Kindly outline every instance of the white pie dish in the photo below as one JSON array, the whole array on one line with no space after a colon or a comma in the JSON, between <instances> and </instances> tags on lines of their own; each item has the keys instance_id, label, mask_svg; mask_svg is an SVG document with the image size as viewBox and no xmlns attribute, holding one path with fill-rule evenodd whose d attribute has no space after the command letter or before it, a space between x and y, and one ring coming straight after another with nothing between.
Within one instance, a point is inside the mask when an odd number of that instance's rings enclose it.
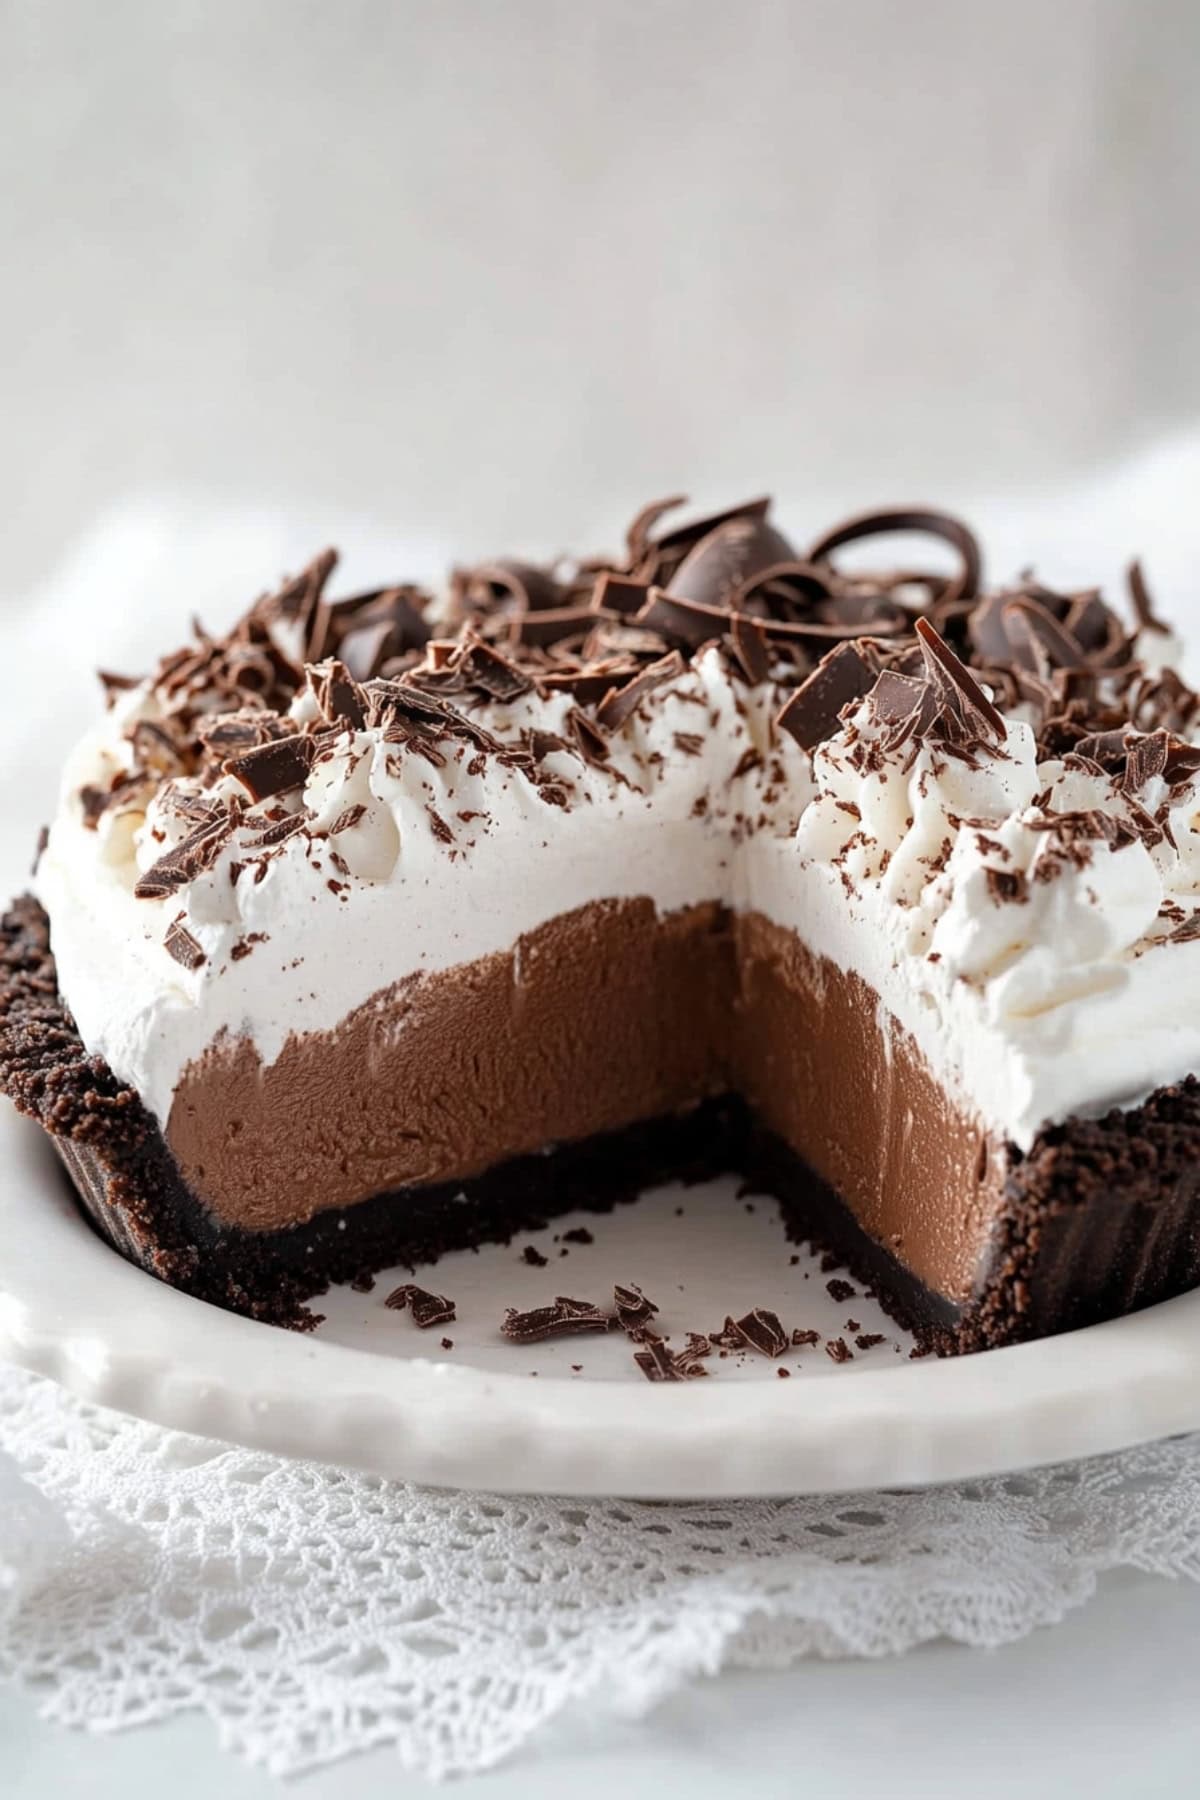
<instances>
[{"instance_id":1,"label":"white pie dish","mask_svg":"<svg viewBox=\"0 0 1200 1800\"><path fill-rule=\"evenodd\" d=\"M405 1273L381 1277L371 1294L339 1289L319 1304L328 1322L312 1336L260 1325L188 1297L123 1262L83 1221L42 1133L4 1106L0 1119L0 1355L92 1400L172 1428L291 1457L362 1468L384 1476L458 1488L668 1499L785 1495L936 1483L1098 1453L1200 1427L1200 1291L1101 1326L1023 1346L943 1361L908 1358L908 1343L864 1295L835 1301L816 1261L785 1243L770 1201L738 1202L733 1181L665 1190L610 1215L567 1217L508 1246L453 1255L417 1278L458 1303L456 1323L422 1333L383 1300ZM888 1339L837 1367L819 1346L788 1352L777 1364L760 1357L712 1359L712 1377L671 1386L646 1382L621 1336L585 1336L531 1346L511 1345L498 1332L505 1306L536 1306L560 1292L601 1300L614 1280L639 1282L661 1307L660 1324L677 1342L757 1303L855 1345L845 1320ZM595 1243L562 1251L561 1233L584 1223ZM528 1242L549 1257L543 1268L522 1260Z\"/></svg>"}]
</instances>

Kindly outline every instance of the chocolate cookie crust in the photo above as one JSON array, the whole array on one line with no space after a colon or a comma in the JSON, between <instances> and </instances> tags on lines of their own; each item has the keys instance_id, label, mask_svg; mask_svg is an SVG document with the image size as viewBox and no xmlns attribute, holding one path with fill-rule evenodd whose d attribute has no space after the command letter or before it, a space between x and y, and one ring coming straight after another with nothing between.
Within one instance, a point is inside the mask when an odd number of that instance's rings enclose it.
<instances>
[{"instance_id":1,"label":"chocolate cookie crust","mask_svg":"<svg viewBox=\"0 0 1200 1800\"><path fill-rule=\"evenodd\" d=\"M306 1329L317 1321L304 1304L329 1284L398 1262L426 1263L453 1249L502 1240L573 1208L607 1210L655 1182L735 1170L777 1195L790 1237L809 1238L839 1254L858 1278L876 1286L891 1313L939 1355L979 1350L1088 1324L1168 1298L1200 1281L1200 1086L1193 1077L1155 1093L1139 1107L1093 1120L1074 1119L1042 1131L1027 1156L1006 1145L1003 1196L981 1278L965 1304L925 1286L861 1228L833 1190L738 1097L727 1095L542 1155L519 1157L474 1179L380 1194L286 1231L256 1232L221 1227L187 1189L152 1117L100 1059L88 1056L58 991L45 914L26 896L0 922L0 1089L50 1133L88 1214L102 1235L132 1262L185 1291L256 1319Z\"/></svg>"}]
</instances>

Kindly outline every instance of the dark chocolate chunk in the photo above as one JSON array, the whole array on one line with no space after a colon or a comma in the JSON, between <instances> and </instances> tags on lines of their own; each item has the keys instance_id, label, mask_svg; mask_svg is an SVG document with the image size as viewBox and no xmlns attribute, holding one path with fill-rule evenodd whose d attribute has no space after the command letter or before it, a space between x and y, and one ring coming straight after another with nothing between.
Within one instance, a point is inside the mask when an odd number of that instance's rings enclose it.
<instances>
[{"instance_id":1,"label":"dark chocolate chunk","mask_svg":"<svg viewBox=\"0 0 1200 1800\"><path fill-rule=\"evenodd\" d=\"M839 1337L827 1340L825 1347L826 1354L836 1363L841 1364L853 1359L853 1354L843 1338Z\"/></svg>"}]
</instances>

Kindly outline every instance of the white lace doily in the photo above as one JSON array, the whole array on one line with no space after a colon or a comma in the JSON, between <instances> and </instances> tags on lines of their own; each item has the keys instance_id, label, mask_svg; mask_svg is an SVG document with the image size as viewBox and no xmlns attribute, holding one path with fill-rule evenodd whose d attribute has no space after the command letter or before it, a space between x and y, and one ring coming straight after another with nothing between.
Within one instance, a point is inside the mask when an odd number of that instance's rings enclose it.
<instances>
[{"instance_id":1,"label":"white lace doily","mask_svg":"<svg viewBox=\"0 0 1200 1800\"><path fill-rule=\"evenodd\" d=\"M1084 1603L1102 1572L1120 1566L1200 1577L1200 1438L1180 1439L1084 1464L932 1491L710 1506L497 1498L417 1489L178 1435L78 1402L36 1377L0 1374L0 1674L38 1684L44 1713L62 1722L113 1730L201 1708L225 1744L277 1773L295 1773L366 1747L392 1743L404 1767L432 1776L475 1771L496 1763L571 1705L641 1714L689 1678L728 1666L780 1667L804 1656L885 1656L939 1636L986 1647L1016 1638Z\"/></svg>"}]
</instances>

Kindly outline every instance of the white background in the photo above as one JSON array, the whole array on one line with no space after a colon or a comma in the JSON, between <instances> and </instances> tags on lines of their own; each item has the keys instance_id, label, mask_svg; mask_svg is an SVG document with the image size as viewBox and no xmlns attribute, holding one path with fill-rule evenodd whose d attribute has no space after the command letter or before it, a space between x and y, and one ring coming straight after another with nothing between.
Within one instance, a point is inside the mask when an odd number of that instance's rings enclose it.
<instances>
[{"instance_id":1,"label":"white background","mask_svg":"<svg viewBox=\"0 0 1200 1800\"><path fill-rule=\"evenodd\" d=\"M0 490L10 593L33 578L96 511L134 489L204 486L233 499L308 505L317 537L333 504L463 550L607 540L643 497L685 486L705 498L766 487L795 500L816 489L843 502L1033 483L1125 450L1194 414L1200 400L1198 8L1184 0L528 0L9 0L0 9Z\"/></svg>"},{"instance_id":2,"label":"white background","mask_svg":"<svg viewBox=\"0 0 1200 1800\"><path fill-rule=\"evenodd\" d=\"M196 520L211 505L290 520L286 531L248 531L248 566L229 571L228 611L280 572L267 563L330 537L470 552L607 542L648 493L687 487L703 501L773 487L802 519L876 498L1018 496L1047 525L1058 489L1193 421L1200 403L1198 9L1186 0L928 0L771 4L764 0L473 0L157 0L8 0L0 6L0 483L3 505L0 617L42 656L45 682L83 706L86 664L181 622ZM647 1725L547 1746L517 1769L469 1786L483 1797L656 1793L800 1795L859 1793L1192 1794L1200 1755L1194 1676L1198 1593L1127 1576L1056 1631L988 1656L938 1647L893 1664L820 1666L696 1687ZM0 1695L0 1783L13 1800L85 1795L261 1796L270 1783L222 1757L198 1722L98 1743L35 1724L27 1699ZM65 638L29 615L60 552L131 495L154 496L160 549L125 612ZM0 793L4 882L15 881L42 798L28 795L27 766L8 753ZM378 1756L303 1785L312 1796L419 1792ZM1075 518L1075 547L1092 521L1106 551L1146 521L1111 482ZM16 696L13 656L0 658L6 705ZM1185 591L1190 564L1176 542L1173 585ZM203 597L220 610L223 589L207 569ZM1177 481L1177 506L1195 511L1194 484Z\"/></svg>"}]
</instances>

